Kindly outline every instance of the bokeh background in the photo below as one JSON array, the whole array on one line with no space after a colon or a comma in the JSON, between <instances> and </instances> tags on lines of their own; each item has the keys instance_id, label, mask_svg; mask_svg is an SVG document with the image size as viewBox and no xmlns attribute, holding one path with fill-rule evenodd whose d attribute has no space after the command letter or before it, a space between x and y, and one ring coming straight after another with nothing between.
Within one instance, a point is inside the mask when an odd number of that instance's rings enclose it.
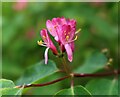
<instances>
[{"instance_id":1,"label":"bokeh background","mask_svg":"<svg viewBox=\"0 0 120 97\"><path fill-rule=\"evenodd\" d=\"M42 28L46 28L46 20L51 19L55 17L62 17L74 19L77 21L77 29L81 28L82 29L77 40L76 42L75 40L75 49L73 62L70 65L74 68L76 68L82 64L87 56L89 56L92 52L96 50L100 51L106 48L108 49L108 55L106 56L113 58L113 63L116 68L117 68L118 62L118 3L104 3L106 2L101 3L97 2L98 3L92 2L85 3L79 2L74 3L56 2L57 3L49 2L44 3L40 2L24 2L20 3L16 2L2 2L2 77L8 79L15 81L20 77L25 69L31 65L32 65L44 59L44 51L46 48L37 45L37 41L41 39L39 33ZM34 89L30 92L29 90L28 94L32 93L33 94L39 94L40 92L43 94L51 94L60 89L60 88L65 86L65 85L57 83L59 84L52 85L48 88L45 87L37 89L38 90ZM49 58L55 61L57 65L60 64L59 59L54 56L50 50L49 52ZM47 92L46 93L47 89L52 92ZM51 86L55 86L52 90ZM56 75L52 77L53 79Z\"/></svg>"}]
</instances>

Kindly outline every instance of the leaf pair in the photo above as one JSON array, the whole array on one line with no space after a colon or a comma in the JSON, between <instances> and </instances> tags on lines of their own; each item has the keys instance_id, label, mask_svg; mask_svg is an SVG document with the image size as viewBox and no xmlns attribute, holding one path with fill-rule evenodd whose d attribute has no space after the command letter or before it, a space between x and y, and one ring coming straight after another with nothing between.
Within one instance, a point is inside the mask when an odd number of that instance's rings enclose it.
<instances>
[{"instance_id":1,"label":"leaf pair","mask_svg":"<svg viewBox=\"0 0 120 97\"><path fill-rule=\"evenodd\" d=\"M117 95L118 93L118 81L116 79L112 80L106 79L95 79L90 81L84 86L86 87L81 86L81 85L73 87L74 88L65 89L61 90L54 94L56 95L54 96L59 95L85 95L89 96L94 95ZM52 75L58 71L58 69L53 61L49 60L47 65L44 64L44 61L42 61L32 66L26 70L17 82L17 85L32 84L49 76ZM75 72L80 73L93 73L103 68L104 68L105 64L107 63L107 59L104 54L96 52L97 53L92 54L85 62L85 63L76 70L75 71ZM3 95L21 95L22 93L23 88L17 89L19 88L15 88L14 89L15 85L12 81L3 79L0 80L0 84L2 87L2 89L0 89L0 93L1 91Z\"/></svg>"}]
</instances>

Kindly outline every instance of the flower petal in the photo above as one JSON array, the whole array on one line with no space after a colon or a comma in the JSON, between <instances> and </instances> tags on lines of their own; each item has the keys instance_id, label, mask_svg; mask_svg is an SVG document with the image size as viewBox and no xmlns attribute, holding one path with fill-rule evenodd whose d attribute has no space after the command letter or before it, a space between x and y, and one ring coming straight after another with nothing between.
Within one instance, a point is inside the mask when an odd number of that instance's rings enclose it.
<instances>
[{"instance_id":1,"label":"flower petal","mask_svg":"<svg viewBox=\"0 0 120 97\"><path fill-rule=\"evenodd\" d=\"M71 26L72 28L76 27L76 21L73 19L68 19L67 22L67 24Z\"/></svg>"},{"instance_id":2,"label":"flower petal","mask_svg":"<svg viewBox=\"0 0 120 97\"><path fill-rule=\"evenodd\" d=\"M71 63L73 59L72 53L72 50L69 44L65 44L65 48L67 53L68 59Z\"/></svg>"},{"instance_id":3,"label":"flower petal","mask_svg":"<svg viewBox=\"0 0 120 97\"><path fill-rule=\"evenodd\" d=\"M54 39L57 41L59 41L58 35L57 37L56 35Z\"/></svg>"},{"instance_id":4,"label":"flower petal","mask_svg":"<svg viewBox=\"0 0 120 97\"><path fill-rule=\"evenodd\" d=\"M57 36L56 30L54 26L56 26L49 20L47 20L46 25L48 30L53 37Z\"/></svg>"},{"instance_id":5,"label":"flower petal","mask_svg":"<svg viewBox=\"0 0 120 97\"><path fill-rule=\"evenodd\" d=\"M46 48L44 58L45 56L45 64L49 63L48 62L48 52L49 48Z\"/></svg>"},{"instance_id":6,"label":"flower petal","mask_svg":"<svg viewBox=\"0 0 120 97\"><path fill-rule=\"evenodd\" d=\"M43 40L47 48L48 46L56 56L58 52L57 51L57 50L49 36L46 29L42 29L40 34L41 34Z\"/></svg>"},{"instance_id":7,"label":"flower petal","mask_svg":"<svg viewBox=\"0 0 120 97\"><path fill-rule=\"evenodd\" d=\"M70 46L72 50L73 53L75 48L74 46L74 42L72 42L71 41Z\"/></svg>"},{"instance_id":8,"label":"flower petal","mask_svg":"<svg viewBox=\"0 0 120 97\"><path fill-rule=\"evenodd\" d=\"M40 33L41 36L43 40L46 44L48 44L50 39L49 38L48 34L46 29L42 29Z\"/></svg>"}]
</instances>

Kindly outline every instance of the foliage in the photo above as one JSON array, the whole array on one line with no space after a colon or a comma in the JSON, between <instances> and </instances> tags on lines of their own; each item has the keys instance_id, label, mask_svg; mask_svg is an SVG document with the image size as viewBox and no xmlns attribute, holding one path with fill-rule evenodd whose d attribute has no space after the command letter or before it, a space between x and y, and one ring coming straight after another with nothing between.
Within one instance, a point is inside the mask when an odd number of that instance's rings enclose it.
<instances>
[{"instance_id":1,"label":"foliage","mask_svg":"<svg viewBox=\"0 0 120 97\"><path fill-rule=\"evenodd\" d=\"M40 79L42 79L46 77L51 75L52 74L53 74L58 71L58 70L54 62L49 60L48 65L46 65L45 66L44 61L42 61L34 65L29 68L24 72L23 76L20 77L20 79L18 79L17 84L21 85L22 84L30 84L35 82Z\"/></svg>"},{"instance_id":2,"label":"foliage","mask_svg":"<svg viewBox=\"0 0 120 97\"><path fill-rule=\"evenodd\" d=\"M91 80L91 81L87 83L86 88L90 91L92 95L118 95L118 87L117 89L118 85L118 80L116 79L111 80L107 79L98 79L100 80L96 79L95 80Z\"/></svg>"}]
</instances>

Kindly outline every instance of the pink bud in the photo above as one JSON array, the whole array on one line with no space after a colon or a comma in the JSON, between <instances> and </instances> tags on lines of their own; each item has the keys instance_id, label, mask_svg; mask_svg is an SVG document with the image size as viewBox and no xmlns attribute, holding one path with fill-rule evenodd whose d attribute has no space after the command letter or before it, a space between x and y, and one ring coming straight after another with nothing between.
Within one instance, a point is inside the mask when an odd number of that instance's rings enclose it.
<instances>
[{"instance_id":1,"label":"pink bud","mask_svg":"<svg viewBox=\"0 0 120 97\"><path fill-rule=\"evenodd\" d=\"M51 49L54 54L57 55L58 53L58 52L52 41L49 37L46 29L42 29L40 33L41 36L44 42L43 45L47 47L47 49L45 51L45 56L44 54L45 58L45 64L47 64L48 60L48 50Z\"/></svg>"}]
</instances>

